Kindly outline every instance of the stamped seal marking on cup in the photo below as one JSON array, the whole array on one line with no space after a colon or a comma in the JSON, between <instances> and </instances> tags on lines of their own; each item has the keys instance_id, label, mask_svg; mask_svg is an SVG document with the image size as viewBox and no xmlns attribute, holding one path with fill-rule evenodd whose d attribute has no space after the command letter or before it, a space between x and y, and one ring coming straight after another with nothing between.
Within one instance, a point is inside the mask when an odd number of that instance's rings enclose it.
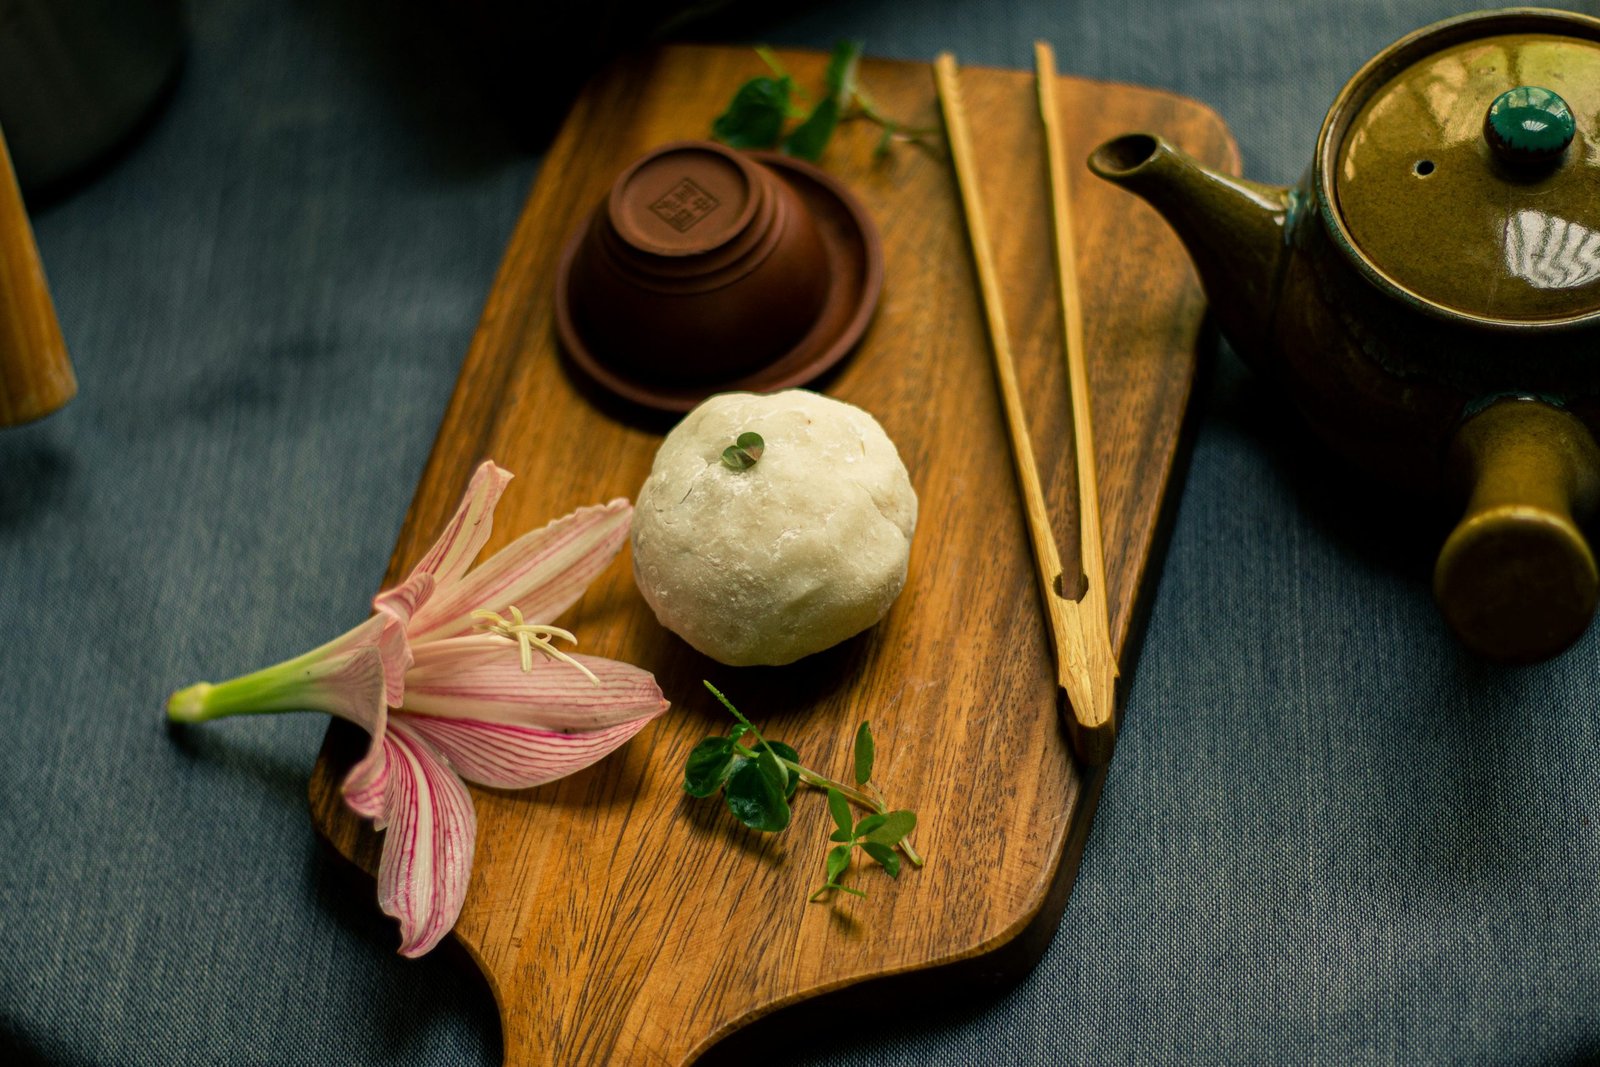
<instances>
[{"instance_id":1,"label":"stamped seal marking on cup","mask_svg":"<svg viewBox=\"0 0 1600 1067\"><path fill-rule=\"evenodd\" d=\"M607 200L608 221L633 255L669 257L701 256L736 241L741 235L758 236L762 226L767 197L764 181L749 162L731 152L680 142L648 153L618 177Z\"/></svg>"},{"instance_id":2,"label":"stamped seal marking on cup","mask_svg":"<svg viewBox=\"0 0 1600 1067\"><path fill-rule=\"evenodd\" d=\"M651 205L651 210L681 233L685 233L718 207L721 203L718 199L695 183L692 178L684 176L667 193Z\"/></svg>"}]
</instances>

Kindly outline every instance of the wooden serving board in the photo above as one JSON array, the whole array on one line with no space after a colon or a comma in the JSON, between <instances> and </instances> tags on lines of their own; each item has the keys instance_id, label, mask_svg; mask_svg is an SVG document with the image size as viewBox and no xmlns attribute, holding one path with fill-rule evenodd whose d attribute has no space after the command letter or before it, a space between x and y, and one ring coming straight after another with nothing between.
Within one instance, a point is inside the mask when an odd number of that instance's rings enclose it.
<instances>
[{"instance_id":1,"label":"wooden serving board","mask_svg":"<svg viewBox=\"0 0 1600 1067\"><path fill-rule=\"evenodd\" d=\"M885 620L860 638L786 668L734 669L709 661L660 627L634 587L627 550L561 622L579 635L581 649L653 670L674 707L607 761L551 786L518 793L473 789L480 832L468 900L454 933L489 980L503 1021L506 1063L683 1064L773 1009L873 978L970 961L956 978L1018 974L1037 959L1057 926L1104 776L1076 768L1056 706L1054 676L953 173L945 154L904 145L875 160L875 127L843 126L821 162L859 194L883 233L887 280L875 320L858 352L818 388L873 412L899 448L921 502L906 589ZM452 512L475 464L489 456L518 475L498 507L490 550L574 507L637 493L661 436L592 404L557 356L551 301L555 260L571 227L597 204L625 163L662 141L701 136L739 84L765 70L750 50L679 46L622 61L587 87L553 146L513 236L390 564L390 581L409 570ZM1155 583L1152 562L1191 394L1204 301L1182 247L1147 206L1078 168L1072 172L1114 644L1126 670L1138 599ZM968 68L962 78L1041 474L1070 572L1077 558L1070 416L1052 266L1042 138L1031 73ZM916 845L929 861L896 880L862 867L848 877L871 898L805 903L822 878L830 821L821 794L801 792L790 829L778 836L744 831L715 800L692 800L679 791L685 755L698 740L731 724L700 685L709 678L770 734L795 745L808 765L844 777L855 724L870 719L879 743L875 780L893 803L919 812ZM1158 91L1061 78L1059 97L1070 159L1127 129L1157 129L1201 159L1236 172L1236 151L1221 120L1199 104ZM380 837L343 807L337 783L365 745L357 730L334 723L309 786L314 822L337 849L367 872L376 871ZM939 125L930 66L868 59L860 77L884 112L921 125ZM782 57L802 86L821 85L825 56L787 52Z\"/></svg>"}]
</instances>

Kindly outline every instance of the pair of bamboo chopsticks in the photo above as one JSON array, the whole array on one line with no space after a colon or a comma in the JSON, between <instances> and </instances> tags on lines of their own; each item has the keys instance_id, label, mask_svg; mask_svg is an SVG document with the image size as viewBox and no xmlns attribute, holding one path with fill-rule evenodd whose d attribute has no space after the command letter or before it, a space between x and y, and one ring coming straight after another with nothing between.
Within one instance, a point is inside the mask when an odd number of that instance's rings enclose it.
<instances>
[{"instance_id":1,"label":"pair of bamboo chopsticks","mask_svg":"<svg viewBox=\"0 0 1600 1067\"><path fill-rule=\"evenodd\" d=\"M1024 412L985 217L976 179L970 134L963 106L955 57L945 52L935 62L936 82L968 228L1017 475L1023 495L1040 590L1050 628L1063 710L1078 758L1095 766L1109 760L1116 734L1115 681L1118 673L1111 643L1088 388L1084 357L1082 316L1072 238L1072 224L1055 91L1056 77L1053 50L1044 42L1035 43L1038 100L1044 130L1051 196L1055 254L1074 426L1081 564L1087 587L1080 601L1070 598L1062 586L1063 570L1046 506Z\"/></svg>"}]
</instances>

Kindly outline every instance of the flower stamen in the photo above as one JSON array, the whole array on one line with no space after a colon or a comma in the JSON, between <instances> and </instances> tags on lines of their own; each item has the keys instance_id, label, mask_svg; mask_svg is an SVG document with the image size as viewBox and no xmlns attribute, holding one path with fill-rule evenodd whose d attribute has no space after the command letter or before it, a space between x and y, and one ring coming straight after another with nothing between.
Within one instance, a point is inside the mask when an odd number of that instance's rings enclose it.
<instances>
[{"instance_id":1,"label":"flower stamen","mask_svg":"<svg viewBox=\"0 0 1600 1067\"><path fill-rule=\"evenodd\" d=\"M507 619L496 612L483 609L472 611L471 615L480 629L516 642L519 648L522 672L530 673L533 666L532 652L536 649L553 659L566 663L578 669L598 688L600 681L587 667L553 645L551 640L559 638L576 646L576 637L568 631L554 626L526 622L519 608L512 604L508 609L512 619Z\"/></svg>"}]
</instances>

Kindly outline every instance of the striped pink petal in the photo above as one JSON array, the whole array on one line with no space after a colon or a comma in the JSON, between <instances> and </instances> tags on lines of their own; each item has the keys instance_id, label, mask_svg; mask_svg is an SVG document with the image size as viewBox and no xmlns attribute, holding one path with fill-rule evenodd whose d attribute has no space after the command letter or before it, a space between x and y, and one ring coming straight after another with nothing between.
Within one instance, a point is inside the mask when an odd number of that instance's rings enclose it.
<instances>
[{"instance_id":1,"label":"striped pink petal","mask_svg":"<svg viewBox=\"0 0 1600 1067\"><path fill-rule=\"evenodd\" d=\"M441 584L413 617L408 633L413 643L450 637L472 630L471 612L480 608L500 612L515 603L530 621L550 623L575 602L617 554L627 536L633 508L625 499L618 498L605 505L582 508L510 543L452 585Z\"/></svg>"},{"instance_id":2,"label":"striped pink petal","mask_svg":"<svg viewBox=\"0 0 1600 1067\"><path fill-rule=\"evenodd\" d=\"M641 717L591 731L563 732L515 724L417 715L404 717L407 728L427 740L447 758L452 766L465 780L487 786L509 789L523 789L544 784L584 769L608 755L642 729L654 716Z\"/></svg>"},{"instance_id":3,"label":"striped pink petal","mask_svg":"<svg viewBox=\"0 0 1600 1067\"><path fill-rule=\"evenodd\" d=\"M386 683L386 698L390 706L398 706L403 700L405 671L411 666L413 655L406 630L416 610L431 596L437 581L431 573L417 569L399 586L379 593L373 600L373 606L378 615L386 620L379 646L384 655Z\"/></svg>"},{"instance_id":4,"label":"striped pink petal","mask_svg":"<svg viewBox=\"0 0 1600 1067\"><path fill-rule=\"evenodd\" d=\"M385 673L383 657L379 649L371 645L362 645L326 655L321 649L301 658L280 684L257 701L257 709L315 708L352 722L371 732L385 715ZM374 641L382 628L365 625L350 634L369 633Z\"/></svg>"},{"instance_id":5,"label":"striped pink petal","mask_svg":"<svg viewBox=\"0 0 1600 1067\"><path fill-rule=\"evenodd\" d=\"M391 617L385 620L377 645L383 664L385 684L385 701L390 706L398 706L403 700L405 674L412 664L414 657L406 635L403 623Z\"/></svg>"},{"instance_id":6,"label":"striped pink petal","mask_svg":"<svg viewBox=\"0 0 1600 1067\"><path fill-rule=\"evenodd\" d=\"M470 878L476 829L474 809L465 785L432 746L396 718L391 720L383 741L390 780L379 826L387 826L378 872L378 891L381 910L399 920L402 938L399 954L413 958L429 951L452 929L463 905Z\"/></svg>"},{"instance_id":7,"label":"striped pink petal","mask_svg":"<svg viewBox=\"0 0 1600 1067\"><path fill-rule=\"evenodd\" d=\"M385 806L390 778L389 746L385 744L387 732L387 709L383 710L371 734L368 750L363 759L351 768L341 785L341 790L348 806L360 816L375 820L376 828L383 829Z\"/></svg>"},{"instance_id":8,"label":"striped pink petal","mask_svg":"<svg viewBox=\"0 0 1600 1067\"><path fill-rule=\"evenodd\" d=\"M436 542L412 571L412 575L423 573L432 574L440 587L453 583L464 575L490 536L494 509L513 474L486 460L475 471L457 511Z\"/></svg>"},{"instance_id":9,"label":"striped pink petal","mask_svg":"<svg viewBox=\"0 0 1600 1067\"><path fill-rule=\"evenodd\" d=\"M382 812L386 775L383 741L390 703L397 703L403 693L403 675L412 658L401 627L392 619L378 613L344 637L358 645L349 652L329 659L321 666L306 673L308 678L324 669L329 673L315 683L327 689L328 695L318 706L359 726L371 736L367 755L349 771L341 787L351 809L370 819Z\"/></svg>"},{"instance_id":10,"label":"striped pink petal","mask_svg":"<svg viewBox=\"0 0 1600 1067\"><path fill-rule=\"evenodd\" d=\"M598 687L573 666L536 655L532 671L522 672L516 646L507 640L501 654L461 653L432 643L416 648L416 661L407 677L404 710L412 714L505 723L557 730L594 730L659 714L669 706L651 673L623 662L581 655L572 657L591 671L599 681Z\"/></svg>"}]
</instances>

